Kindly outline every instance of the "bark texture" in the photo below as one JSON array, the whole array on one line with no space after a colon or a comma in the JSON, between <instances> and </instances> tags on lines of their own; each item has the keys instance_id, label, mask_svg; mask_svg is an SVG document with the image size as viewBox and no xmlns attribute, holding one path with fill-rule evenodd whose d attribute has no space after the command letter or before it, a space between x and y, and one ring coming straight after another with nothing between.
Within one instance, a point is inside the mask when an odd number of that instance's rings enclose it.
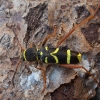
<instances>
[{"instance_id":1,"label":"bark texture","mask_svg":"<svg viewBox=\"0 0 100 100\"><path fill-rule=\"evenodd\" d=\"M21 55L21 49L18 43L18 39L22 47L29 48L30 42L34 42L37 48L39 48L47 35L52 35L54 30L53 26L56 25L57 27L57 33L55 37L48 39L45 45L49 45L55 48L59 40L67 34L70 30L89 16L90 16L100 3L100 0L0 0L0 100L100 100L100 90L99 88L91 76L90 76L82 69L72 69L64 68L60 66L53 64L46 68L46 89L44 93L41 93L44 83L41 71L35 68L35 63L30 64L30 63L26 61L21 62L19 66L18 70L14 79L15 86L13 87L11 81L15 70ZM59 47L67 47L72 50L77 51L81 53L86 52L80 64L90 71L97 79L99 82L100 76L100 8L95 15L95 17L88 21L80 27L75 30ZM43 67L40 63L37 67Z\"/></svg>"}]
</instances>

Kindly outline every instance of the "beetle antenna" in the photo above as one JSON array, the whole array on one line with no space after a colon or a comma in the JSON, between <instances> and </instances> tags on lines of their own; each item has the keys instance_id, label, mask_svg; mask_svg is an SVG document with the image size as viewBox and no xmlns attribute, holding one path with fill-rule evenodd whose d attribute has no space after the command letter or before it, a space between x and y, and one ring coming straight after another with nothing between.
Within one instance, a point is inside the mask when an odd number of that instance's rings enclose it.
<instances>
[{"instance_id":1,"label":"beetle antenna","mask_svg":"<svg viewBox=\"0 0 100 100\"><path fill-rule=\"evenodd\" d=\"M16 31L18 30L16 29L20 30L20 26L19 25L15 25L14 23L14 25L10 25L8 22L6 25L9 29L13 29L12 30L15 35L15 39L16 38L21 49L21 51L24 51L25 50L20 43L19 39L18 39ZM17 64L15 71L12 78L12 84L14 87L14 79L19 66L22 61L21 59L20 59Z\"/></svg>"},{"instance_id":2,"label":"beetle antenna","mask_svg":"<svg viewBox=\"0 0 100 100\"><path fill-rule=\"evenodd\" d=\"M20 59L17 64L16 69L12 78L12 83L14 87L14 79L19 66L22 61L21 59Z\"/></svg>"},{"instance_id":3,"label":"beetle antenna","mask_svg":"<svg viewBox=\"0 0 100 100\"><path fill-rule=\"evenodd\" d=\"M60 44L72 34L76 29L80 27L85 23L89 21L90 19L94 18L97 12L100 7L100 3L94 12L94 14L89 16L90 17L88 17L80 23L71 29L62 39L58 42L56 47L60 46Z\"/></svg>"},{"instance_id":4,"label":"beetle antenna","mask_svg":"<svg viewBox=\"0 0 100 100\"><path fill-rule=\"evenodd\" d=\"M12 29L14 34L15 34L15 36L17 39L19 45L21 49L21 51L24 51L25 50L20 43L19 39L18 38L16 33L16 29L19 29L20 31L20 27L18 25L16 26L17 25L12 25Z\"/></svg>"}]
</instances>

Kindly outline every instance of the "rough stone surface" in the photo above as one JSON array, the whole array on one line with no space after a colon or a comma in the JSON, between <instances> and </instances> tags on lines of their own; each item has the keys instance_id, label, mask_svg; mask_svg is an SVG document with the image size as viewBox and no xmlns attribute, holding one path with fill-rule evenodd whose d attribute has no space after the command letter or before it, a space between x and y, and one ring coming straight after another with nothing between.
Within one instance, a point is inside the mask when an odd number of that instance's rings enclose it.
<instances>
[{"instance_id":1,"label":"rough stone surface","mask_svg":"<svg viewBox=\"0 0 100 100\"><path fill-rule=\"evenodd\" d=\"M95 10L100 2L99 0L0 0L0 100L89 100L91 97L91 100L95 99L100 99L99 92L100 90L93 78L86 73L83 69L78 69L74 70L72 69L64 68L55 64L53 64L46 68L46 88L44 93L41 93L44 83L41 71L35 68L35 63L30 64L28 61L23 62L19 65L18 70L14 79L15 86L12 86L12 78L16 67L20 59L21 53L21 49L19 44L20 43L23 48L28 48L30 43L34 42L37 48L39 48L44 39L48 34L52 34L54 30L53 25L57 25L57 33L55 37L48 39L45 45L49 45L55 48L59 40L63 37L74 27L85 19L90 15L93 14L93 10ZM79 65L83 66L91 72L97 79L99 82L100 76L100 63L99 65L100 59L100 18L100 8L97 13L94 18L93 18L83 25L75 30L59 47L67 47L72 50L77 51L81 53L85 52L82 57L82 61ZM42 67L42 65L38 63L38 67ZM15 33L14 29L15 27Z\"/></svg>"}]
</instances>

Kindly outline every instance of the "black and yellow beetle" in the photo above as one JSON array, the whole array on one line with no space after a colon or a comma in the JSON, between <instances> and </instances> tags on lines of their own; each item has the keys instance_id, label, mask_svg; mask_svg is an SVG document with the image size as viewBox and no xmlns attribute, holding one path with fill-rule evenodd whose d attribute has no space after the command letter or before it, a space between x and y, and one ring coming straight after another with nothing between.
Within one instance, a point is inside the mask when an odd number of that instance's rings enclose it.
<instances>
[{"instance_id":1,"label":"black and yellow beetle","mask_svg":"<svg viewBox=\"0 0 100 100\"><path fill-rule=\"evenodd\" d=\"M77 52L73 51L69 50L71 49L59 48L49 48L48 46L44 46L46 47L43 47L39 50L38 51L35 47L31 48L27 48L29 49L23 51L22 56L23 61L26 61L33 62L38 60L44 63L48 63L46 64L51 63L54 64L52 63L59 64L78 64L81 60L81 54Z\"/></svg>"},{"instance_id":2,"label":"black and yellow beetle","mask_svg":"<svg viewBox=\"0 0 100 100\"><path fill-rule=\"evenodd\" d=\"M85 68L82 66L77 65L80 61L81 63L82 56L83 55L75 51L71 51L70 49L66 48L67 49L63 48L60 48L58 47L72 32L76 29L82 25L86 22L93 18L100 6L99 4L97 8L94 12L94 15L91 15L79 24L77 25L68 32L66 36L65 34L65 37L61 39L60 43L59 41L56 48L51 48L47 46L44 46L46 42L50 37L54 37L56 34L56 26L54 26L54 33L52 35L48 35L44 40L41 48L39 49L37 49L35 45L33 45L29 48L25 50L26 49L23 49L17 37L18 42L18 43L20 46L23 52L22 53L22 57L21 57L23 61L33 62L38 61L42 62L40 63L53 64L57 64L64 67L71 68L82 68L90 75L91 75L97 84L99 83L95 77ZM44 72L45 74L45 69L41 68L37 68L41 70L42 70L43 74L44 83L44 87L43 91L45 90L46 86L46 78ZM12 80L13 85L14 83L14 79L16 72L21 61L19 61L19 63L18 63L14 74ZM13 31L17 38L16 32L15 29L15 25L13 28Z\"/></svg>"},{"instance_id":3,"label":"black and yellow beetle","mask_svg":"<svg viewBox=\"0 0 100 100\"><path fill-rule=\"evenodd\" d=\"M35 45L34 47L30 48L27 49L23 51L22 55L22 59L23 61L34 62L39 61L43 63L50 64L57 64L63 67L72 68L83 68L88 74L92 76L96 83L98 84L98 82L96 78L85 68L82 66L76 65L81 62L82 58L82 54L75 51L70 51L72 50L65 48L67 49L63 48L51 48L47 46L41 48L40 50L36 49ZM45 90L46 86L46 78L47 77L43 76L44 80L45 84L44 82L44 87L43 91ZM43 70L42 68L39 70ZM45 71L42 72L45 73Z\"/></svg>"}]
</instances>

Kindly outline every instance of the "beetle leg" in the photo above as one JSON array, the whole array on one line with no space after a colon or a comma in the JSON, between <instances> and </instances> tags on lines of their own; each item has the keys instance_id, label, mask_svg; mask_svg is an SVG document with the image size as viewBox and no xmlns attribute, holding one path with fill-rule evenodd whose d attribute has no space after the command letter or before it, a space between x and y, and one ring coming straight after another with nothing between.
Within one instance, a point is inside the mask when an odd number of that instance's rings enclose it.
<instances>
[{"instance_id":1,"label":"beetle leg","mask_svg":"<svg viewBox=\"0 0 100 100\"><path fill-rule=\"evenodd\" d=\"M17 63L16 69L13 75L12 80L12 84L14 87L14 79L19 66L22 60L18 60L20 61Z\"/></svg>"},{"instance_id":2,"label":"beetle leg","mask_svg":"<svg viewBox=\"0 0 100 100\"><path fill-rule=\"evenodd\" d=\"M81 68L85 70L91 77L92 75L92 77L97 84L99 85L99 83L97 79L84 67L82 66L71 64L59 64L60 66L68 68Z\"/></svg>"},{"instance_id":3,"label":"beetle leg","mask_svg":"<svg viewBox=\"0 0 100 100\"><path fill-rule=\"evenodd\" d=\"M94 12L92 10L90 11L94 13L92 14L84 20L79 24L72 28L62 39L58 42L56 47L57 47L66 39L72 34L74 30L80 27L85 23L87 22L94 17L100 7L100 3Z\"/></svg>"},{"instance_id":4,"label":"beetle leg","mask_svg":"<svg viewBox=\"0 0 100 100\"><path fill-rule=\"evenodd\" d=\"M47 41L50 37L54 37L57 33L57 26L55 25L52 27L54 28L54 32L52 34L48 34L45 38L42 44L43 47Z\"/></svg>"}]
</instances>

